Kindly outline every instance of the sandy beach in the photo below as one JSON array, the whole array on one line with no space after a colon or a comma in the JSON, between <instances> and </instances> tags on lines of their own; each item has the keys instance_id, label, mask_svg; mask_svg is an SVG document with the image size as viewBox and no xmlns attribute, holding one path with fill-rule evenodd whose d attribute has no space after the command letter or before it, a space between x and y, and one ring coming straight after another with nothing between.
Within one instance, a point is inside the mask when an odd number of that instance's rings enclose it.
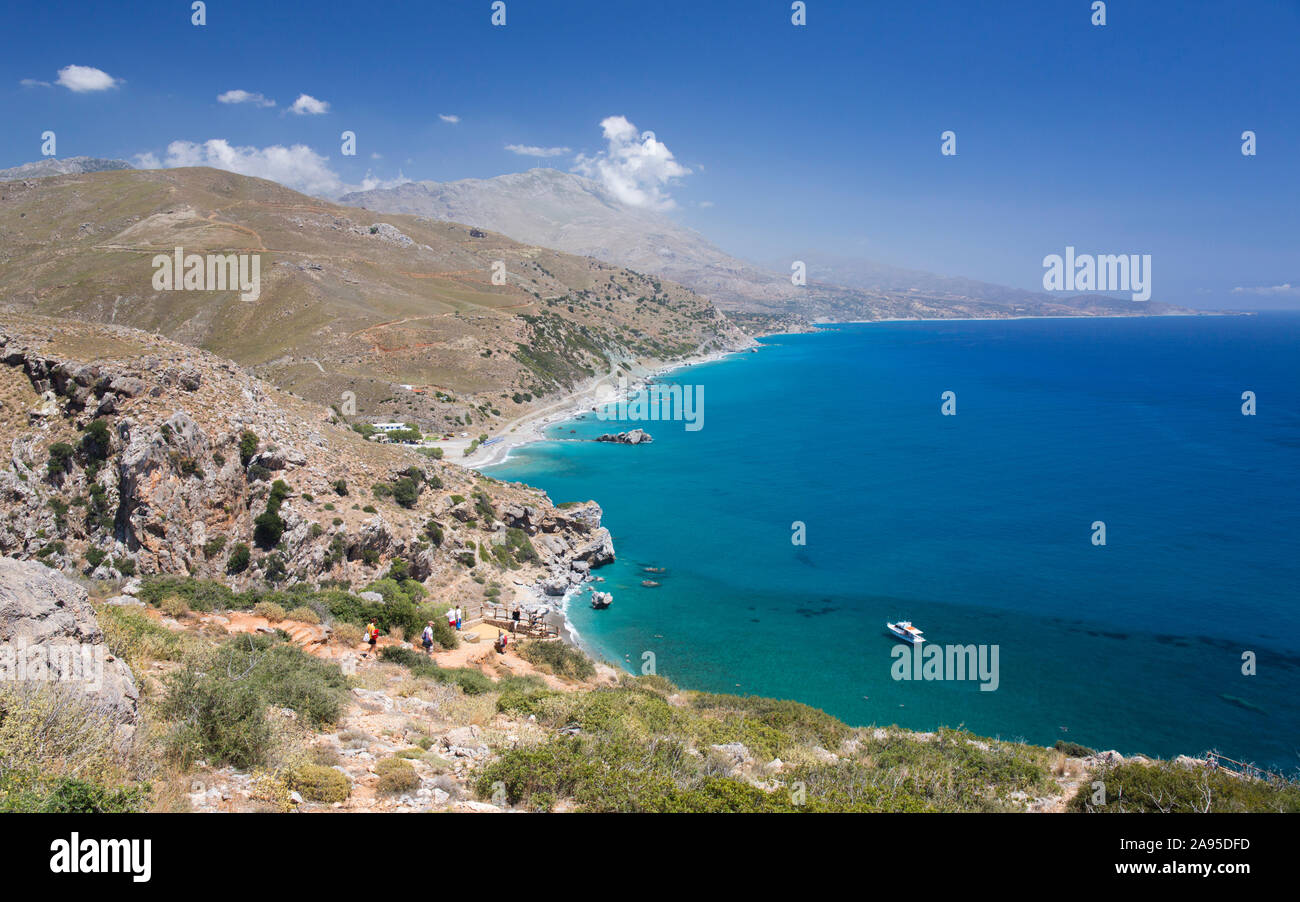
<instances>
[{"instance_id":1,"label":"sandy beach","mask_svg":"<svg viewBox=\"0 0 1300 902\"><path fill-rule=\"evenodd\" d=\"M472 455L465 456L464 451L473 439L466 438L437 444L444 449L444 460L469 469L482 469L503 463L514 449L546 439L545 430L553 424L573 419L601 404L612 403L620 399L617 373L611 373L587 381L580 388L564 397L505 424L489 436L489 443L478 447ZM630 366L627 393L636 392L655 379L686 368L723 359L734 354L749 352L749 348L758 346L756 342L749 346L732 350L716 351L652 367Z\"/></svg>"}]
</instances>

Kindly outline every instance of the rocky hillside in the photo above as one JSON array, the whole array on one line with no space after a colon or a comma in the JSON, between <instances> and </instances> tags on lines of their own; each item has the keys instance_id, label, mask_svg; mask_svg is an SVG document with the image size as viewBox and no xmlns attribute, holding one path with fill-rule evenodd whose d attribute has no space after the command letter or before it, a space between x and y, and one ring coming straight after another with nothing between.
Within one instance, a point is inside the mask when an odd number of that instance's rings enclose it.
<instances>
[{"instance_id":1,"label":"rocky hillside","mask_svg":"<svg viewBox=\"0 0 1300 902\"><path fill-rule=\"evenodd\" d=\"M10 313L0 317L0 424L9 446L0 477L0 553L97 578L118 578L139 572L205 576L242 584L254 580L365 583L390 570L455 593L466 602L483 597L486 573L525 595L542 582L559 591L614 555L594 502L556 508L540 490L498 482L401 447L368 443L323 408L278 390L226 360L138 330Z\"/></svg>"},{"instance_id":2,"label":"rocky hillside","mask_svg":"<svg viewBox=\"0 0 1300 902\"><path fill-rule=\"evenodd\" d=\"M465 226L412 216L375 214L314 199L266 181L207 168L77 174L0 183L0 303L13 310L132 326L221 354L284 389L365 420L413 421L429 432L474 426L484 431L622 366L647 366L746 343L746 337L709 302L675 284L588 258L568 255ZM260 261L260 291L254 300L241 300L240 290L163 290L154 287L154 257L173 254L178 246L188 255L248 254Z\"/></svg>"},{"instance_id":3,"label":"rocky hillside","mask_svg":"<svg viewBox=\"0 0 1300 902\"><path fill-rule=\"evenodd\" d=\"M684 227L660 212L625 205L595 180L554 169L541 168L487 179L467 179L443 183L424 181L344 195L339 202L383 213L402 213L475 225L525 241L607 261L681 282L731 307L779 302L792 296L790 281L725 254L698 232Z\"/></svg>"},{"instance_id":4,"label":"rocky hillside","mask_svg":"<svg viewBox=\"0 0 1300 902\"><path fill-rule=\"evenodd\" d=\"M622 675L557 641L521 639L502 655L492 647L497 625L471 622L440 634L431 655L416 649L385 621L403 590L389 584L385 601L371 604L339 590L249 588L239 594L203 580L168 578L84 587L47 567L0 558L0 637L35 637L98 651L111 664L115 679L84 695L71 683L0 680L0 811L362 811L823 812L1296 811L1300 806L1296 782L1208 768L1203 758L1160 761L1061 743L1049 749L946 729L924 733L879 726L855 728L797 702L683 691L661 676ZM374 614L385 629L376 654L359 642L360 628Z\"/></svg>"}]
</instances>

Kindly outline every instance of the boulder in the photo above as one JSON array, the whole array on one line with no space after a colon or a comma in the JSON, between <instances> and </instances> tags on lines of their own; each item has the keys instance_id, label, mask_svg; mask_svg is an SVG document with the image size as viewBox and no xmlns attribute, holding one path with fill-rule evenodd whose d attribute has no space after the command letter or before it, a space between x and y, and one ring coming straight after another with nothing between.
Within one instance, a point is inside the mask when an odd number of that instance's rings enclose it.
<instances>
[{"instance_id":1,"label":"boulder","mask_svg":"<svg viewBox=\"0 0 1300 902\"><path fill-rule=\"evenodd\" d=\"M0 641L6 645L0 652L0 668L7 679L23 678L53 680L79 693L115 722L123 739L130 734L138 720L138 691L132 674L126 663L109 653L85 590L62 574L39 563L0 557ZM24 655L20 668L18 655Z\"/></svg>"},{"instance_id":2,"label":"boulder","mask_svg":"<svg viewBox=\"0 0 1300 902\"><path fill-rule=\"evenodd\" d=\"M590 570L615 561L615 554L611 534L603 527L596 530L593 536L588 541L581 543L574 549L573 558L588 563Z\"/></svg>"}]
</instances>

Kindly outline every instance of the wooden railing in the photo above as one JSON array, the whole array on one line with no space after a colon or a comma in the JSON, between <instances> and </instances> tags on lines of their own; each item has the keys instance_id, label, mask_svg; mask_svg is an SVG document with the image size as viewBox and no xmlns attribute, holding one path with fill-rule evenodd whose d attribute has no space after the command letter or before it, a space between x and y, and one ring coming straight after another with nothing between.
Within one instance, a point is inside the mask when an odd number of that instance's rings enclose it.
<instances>
[{"instance_id":1,"label":"wooden railing","mask_svg":"<svg viewBox=\"0 0 1300 902\"><path fill-rule=\"evenodd\" d=\"M1226 770L1249 778L1267 781L1279 781L1283 779L1281 775L1268 771L1253 764L1239 761L1215 752L1209 752L1207 756L1207 764L1212 768L1222 767Z\"/></svg>"},{"instance_id":2,"label":"wooden railing","mask_svg":"<svg viewBox=\"0 0 1300 902\"><path fill-rule=\"evenodd\" d=\"M480 621L511 632L537 638L559 638L559 630L549 619L552 615L548 613L527 611L511 606L491 602L478 604L477 609L471 607L466 610L466 622ZM518 620L514 615L518 610Z\"/></svg>"}]
</instances>

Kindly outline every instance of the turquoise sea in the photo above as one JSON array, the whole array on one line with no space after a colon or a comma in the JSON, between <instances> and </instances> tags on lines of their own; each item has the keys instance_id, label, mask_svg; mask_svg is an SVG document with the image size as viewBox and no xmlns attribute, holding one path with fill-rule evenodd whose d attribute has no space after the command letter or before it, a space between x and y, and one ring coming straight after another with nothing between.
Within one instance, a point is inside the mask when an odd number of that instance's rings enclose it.
<instances>
[{"instance_id":1,"label":"turquoise sea","mask_svg":"<svg viewBox=\"0 0 1300 902\"><path fill-rule=\"evenodd\" d=\"M569 619L592 652L639 673L650 651L657 672L688 688L798 699L856 724L894 724L925 731L943 725L1048 745L1058 739L1161 756L1218 752L1290 772L1300 763L1300 313L1228 317L919 322L835 326L820 333L767 338L761 351L675 371L661 381L703 388L703 429L689 432L681 422L609 422L593 415L552 427L549 440L519 450L489 475L540 486L556 501L597 499L620 559L598 572L616 602L601 612L576 599ZM932 643L999 647L999 687L982 692L977 681L895 681L886 620L912 619ZM654 444L636 447L590 442L595 435L637 426L652 432ZM941 415L941 394L955 392L956 416ZM1255 392L1257 415L1241 413L1245 391ZM796 520L806 525L806 545L791 542ZM1094 521L1105 523L1106 545L1094 545Z\"/></svg>"}]
</instances>

